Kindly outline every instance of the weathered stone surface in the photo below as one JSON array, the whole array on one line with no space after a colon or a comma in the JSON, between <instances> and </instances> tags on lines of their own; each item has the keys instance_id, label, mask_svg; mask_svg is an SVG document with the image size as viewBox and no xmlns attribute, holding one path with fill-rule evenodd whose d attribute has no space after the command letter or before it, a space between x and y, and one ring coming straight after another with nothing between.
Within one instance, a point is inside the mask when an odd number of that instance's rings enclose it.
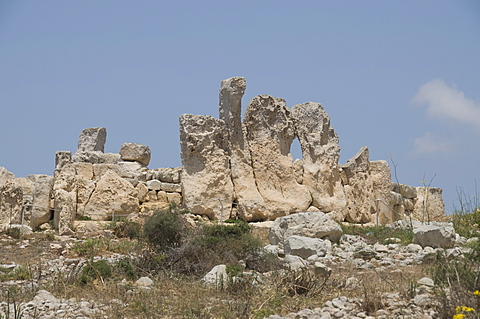
<instances>
[{"instance_id":1,"label":"weathered stone surface","mask_svg":"<svg viewBox=\"0 0 480 319\"><path fill-rule=\"evenodd\" d=\"M228 152L228 133L223 120L219 120L209 116L182 114L180 118L181 157L183 166L182 177L182 189L184 204L195 214L207 215L210 219L224 220L230 218L233 198L233 189Z\"/></svg>"},{"instance_id":2,"label":"weathered stone surface","mask_svg":"<svg viewBox=\"0 0 480 319\"><path fill-rule=\"evenodd\" d=\"M146 176L148 171L147 167L139 162L119 162L116 170L121 177L127 180L135 187L140 181L146 181Z\"/></svg>"},{"instance_id":3,"label":"weathered stone surface","mask_svg":"<svg viewBox=\"0 0 480 319\"><path fill-rule=\"evenodd\" d=\"M3 228L10 224L20 224L21 222L22 205L23 199L23 192L21 187L16 184L14 180L10 180L1 185L0 186L0 228Z\"/></svg>"},{"instance_id":4,"label":"weathered stone surface","mask_svg":"<svg viewBox=\"0 0 480 319\"><path fill-rule=\"evenodd\" d=\"M357 154L343 165L341 174L348 205L345 211L345 220L349 222L356 223L376 222L376 214L378 210L379 223L388 223L394 220L404 217L393 213L389 205L391 201L391 190L390 169L387 161L369 161L369 152L367 147L362 147Z\"/></svg>"},{"instance_id":5,"label":"weathered stone surface","mask_svg":"<svg viewBox=\"0 0 480 319\"><path fill-rule=\"evenodd\" d=\"M374 200L380 200L375 203L376 207L375 208L378 212L378 222L383 225L393 223L394 221L402 219L405 216L399 215L394 213L389 206L391 196L391 190L392 186L391 179L391 173L389 165L387 161L383 160L377 161L370 161L369 174L373 184L373 193Z\"/></svg>"},{"instance_id":6,"label":"weathered stone surface","mask_svg":"<svg viewBox=\"0 0 480 319\"><path fill-rule=\"evenodd\" d=\"M289 254L298 256L304 259L306 259L312 255L325 256L327 249L325 242L321 239L293 235L285 239L284 244L284 248L285 254L289 255Z\"/></svg>"},{"instance_id":7,"label":"weathered stone surface","mask_svg":"<svg viewBox=\"0 0 480 319\"><path fill-rule=\"evenodd\" d=\"M112 214L124 216L138 212L139 208L139 203L136 190L132 185L112 170L105 171L105 173L97 183L96 187L85 207L85 215L90 217L94 220L107 220L111 218Z\"/></svg>"},{"instance_id":8,"label":"weathered stone surface","mask_svg":"<svg viewBox=\"0 0 480 319\"><path fill-rule=\"evenodd\" d=\"M4 185L6 182L15 178L15 175L7 170L6 168L2 167L0 167L0 186Z\"/></svg>"},{"instance_id":9,"label":"weathered stone surface","mask_svg":"<svg viewBox=\"0 0 480 319\"><path fill-rule=\"evenodd\" d=\"M283 240L293 235L308 237L326 239L336 242L339 240L342 234L342 230L339 224L332 220L330 217L323 213L319 212L304 212L278 218L274 221L269 229L268 237L271 245L283 245Z\"/></svg>"},{"instance_id":10,"label":"weathered stone surface","mask_svg":"<svg viewBox=\"0 0 480 319\"><path fill-rule=\"evenodd\" d=\"M226 265L218 265L214 267L200 280L207 285L212 286L219 288L224 286L227 282L228 278L228 275L226 271Z\"/></svg>"},{"instance_id":11,"label":"weathered stone surface","mask_svg":"<svg viewBox=\"0 0 480 319\"><path fill-rule=\"evenodd\" d=\"M230 158L232 179L234 187L235 200L237 204L238 214L242 219L250 221L261 220L266 218L265 213L267 211L260 209L265 205L264 201L257 188L251 164L252 159L249 146L245 139L245 131L241 119L241 100L246 88L246 80L242 77L234 77L222 81L219 96L219 118L225 122L226 127L229 132L229 138L230 146L228 150L228 154Z\"/></svg>"},{"instance_id":12,"label":"weathered stone surface","mask_svg":"<svg viewBox=\"0 0 480 319\"><path fill-rule=\"evenodd\" d=\"M159 168L154 170L150 170L152 177L149 179L157 179L163 182L171 183L175 183L179 184L180 182L180 177L182 169L181 167L173 168L167 167L169 168Z\"/></svg>"},{"instance_id":13,"label":"weathered stone surface","mask_svg":"<svg viewBox=\"0 0 480 319\"><path fill-rule=\"evenodd\" d=\"M148 191L146 198L147 201L156 201L158 200L157 193L157 192L153 190L149 190L151 191Z\"/></svg>"},{"instance_id":14,"label":"weathered stone surface","mask_svg":"<svg viewBox=\"0 0 480 319\"><path fill-rule=\"evenodd\" d=\"M244 119L246 138L251 153L253 172L258 190L269 210L265 210L265 217L272 220L289 212L305 211L309 207L312 200L308 188L304 185L298 184L295 178L292 155L290 153L290 147L295 137L295 129L290 111L285 104L285 100L266 95L261 95L252 99L247 108Z\"/></svg>"},{"instance_id":15,"label":"weathered stone surface","mask_svg":"<svg viewBox=\"0 0 480 319\"><path fill-rule=\"evenodd\" d=\"M118 165L112 164L100 163L98 164L93 164L94 178L95 180L99 180L108 170L111 170L117 173L118 174L120 174L120 168Z\"/></svg>"},{"instance_id":16,"label":"weathered stone surface","mask_svg":"<svg viewBox=\"0 0 480 319\"><path fill-rule=\"evenodd\" d=\"M151 156L151 151L148 146L135 143L123 143L119 153L123 161L136 161L146 166L149 164Z\"/></svg>"},{"instance_id":17,"label":"weathered stone surface","mask_svg":"<svg viewBox=\"0 0 480 319\"><path fill-rule=\"evenodd\" d=\"M299 256L294 255L290 254L291 255L286 255L284 259L284 268L293 270L297 270L299 269L308 267L308 262L307 262L302 258Z\"/></svg>"},{"instance_id":18,"label":"weathered stone surface","mask_svg":"<svg viewBox=\"0 0 480 319\"><path fill-rule=\"evenodd\" d=\"M169 202L167 194L165 191L159 191L157 194L158 201L167 203ZM180 202L178 203L181 203L181 199Z\"/></svg>"},{"instance_id":19,"label":"weathered stone surface","mask_svg":"<svg viewBox=\"0 0 480 319\"><path fill-rule=\"evenodd\" d=\"M72 153L69 151L58 151L56 152L55 163L55 169L60 169L67 164L71 163L72 161Z\"/></svg>"},{"instance_id":20,"label":"weathered stone surface","mask_svg":"<svg viewBox=\"0 0 480 319\"><path fill-rule=\"evenodd\" d=\"M76 214L76 191L67 191L63 189L59 189L54 191L55 206L54 207L54 227L59 230L59 234L69 234L73 233L72 228L73 224Z\"/></svg>"},{"instance_id":21,"label":"weathered stone surface","mask_svg":"<svg viewBox=\"0 0 480 319\"><path fill-rule=\"evenodd\" d=\"M179 184L170 183L166 183L162 182L160 186L160 189L167 192L176 192L180 193L181 191L181 185Z\"/></svg>"},{"instance_id":22,"label":"weathered stone surface","mask_svg":"<svg viewBox=\"0 0 480 319\"><path fill-rule=\"evenodd\" d=\"M306 102L308 103L299 104L292 107L292 117L295 123L296 132L302 149L303 161L303 184L307 186L313 199L312 205L317 207L321 210L327 212L346 205L346 201L340 177L340 170L338 162L340 155L339 139L333 128L330 124L330 118L320 103Z\"/></svg>"},{"instance_id":23,"label":"weathered stone surface","mask_svg":"<svg viewBox=\"0 0 480 319\"><path fill-rule=\"evenodd\" d=\"M136 187L135 186L137 193L137 198L138 198L140 203L145 202L148 192L148 187L144 184L146 183L138 183Z\"/></svg>"},{"instance_id":24,"label":"weathered stone surface","mask_svg":"<svg viewBox=\"0 0 480 319\"><path fill-rule=\"evenodd\" d=\"M88 202L90 199L92 194L95 189L96 185L96 181L92 180L84 179L77 176L76 180L77 202L77 207L76 205L77 212L77 216L79 217L84 215L85 207Z\"/></svg>"},{"instance_id":25,"label":"weathered stone surface","mask_svg":"<svg viewBox=\"0 0 480 319\"><path fill-rule=\"evenodd\" d=\"M414 207L412 219L413 218L417 220L426 222L429 221L441 221L445 219L445 207L442 196L442 189L438 188L424 187L417 187L417 199Z\"/></svg>"},{"instance_id":26,"label":"weathered stone surface","mask_svg":"<svg viewBox=\"0 0 480 319\"><path fill-rule=\"evenodd\" d=\"M161 190L161 182L159 180L155 179L154 179L146 182L146 185L149 190L153 190L157 191Z\"/></svg>"},{"instance_id":27,"label":"weathered stone surface","mask_svg":"<svg viewBox=\"0 0 480 319\"><path fill-rule=\"evenodd\" d=\"M32 207L29 218L30 220L30 228L35 229L41 224L49 222L50 218L50 201L53 189L54 180L53 176L45 175L30 175L26 177L33 183L33 193L32 195L33 199L32 203Z\"/></svg>"},{"instance_id":28,"label":"weathered stone surface","mask_svg":"<svg viewBox=\"0 0 480 319\"><path fill-rule=\"evenodd\" d=\"M104 152L104 147L106 140L106 129L102 127L95 127L93 128L89 128L82 130L78 141L78 145L77 152L88 152L95 151Z\"/></svg>"},{"instance_id":29,"label":"weathered stone surface","mask_svg":"<svg viewBox=\"0 0 480 319\"><path fill-rule=\"evenodd\" d=\"M94 175L93 164L89 163L76 163L74 164L76 175L77 177L82 179L89 180L93 179Z\"/></svg>"},{"instance_id":30,"label":"weathered stone surface","mask_svg":"<svg viewBox=\"0 0 480 319\"><path fill-rule=\"evenodd\" d=\"M396 183L392 183L392 190L397 193L401 194L402 196L406 198L413 199L417 197L417 189L414 187L402 184Z\"/></svg>"},{"instance_id":31,"label":"weathered stone surface","mask_svg":"<svg viewBox=\"0 0 480 319\"><path fill-rule=\"evenodd\" d=\"M454 227L450 226L423 225L413 228L414 238L413 243L418 244L423 247L429 246L434 248L438 247L445 248L450 248L454 247L456 239Z\"/></svg>"},{"instance_id":32,"label":"weathered stone surface","mask_svg":"<svg viewBox=\"0 0 480 319\"><path fill-rule=\"evenodd\" d=\"M77 151L72 157L72 161L74 162L89 163L95 164L100 163L104 163L104 153L99 151Z\"/></svg>"}]
</instances>

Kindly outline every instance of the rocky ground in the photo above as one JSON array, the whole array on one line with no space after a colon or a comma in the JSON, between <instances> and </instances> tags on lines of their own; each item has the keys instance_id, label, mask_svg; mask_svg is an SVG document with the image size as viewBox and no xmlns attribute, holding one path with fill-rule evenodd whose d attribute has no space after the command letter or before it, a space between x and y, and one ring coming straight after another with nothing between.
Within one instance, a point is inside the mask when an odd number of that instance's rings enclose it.
<instances>
[{"instance_id":1,"label":"rocky ground","mask_svg":"<svg viewBox=\"0 0 480 319\"><path fill-rule=\"evenodd\" d=\"M299 269L307 266L314 271L318 278L327 278L329 288L325 287L323 304L300 311L266 316L271 319L288 318L441 318L436 308L435 287L433 280L429 278L427 268L434 260L437 253L445 254L449 258L461 258L469 249L465 248L468 240L457 235L455 245L450 248L424 246L412 243L404 244L400 238L387 238L383 244L369 240L365 236L343 234L337 243L323 238L321 245L314 248L315 252L304 255L309 248L309 242L299 249L295 244L267 245L266 249L279 255L287 269ZM17 292L15 301L9 294L4 293L0 302L0 318L111 318L112 309L128 307L128 303L114 298L104 298L97 300L89 296L78 295L74 297L55 296L53 291L59 291L58 285L68 285L68 277L78 276L87 261L88 256L79 256L74 246L84 240L74 237L50 235L46 233L34 233L23 239L15 239L5 234L0 237L1 252L0 261L0 287L3 292L12 291ZM98 253L93 260L103 259L111 264L125 256L121 253L115 253L112 245L108 250ZM118 283L131 285L133 290L154 289L156 282L145 277L135 283ZM268 278L267 274L256 274L262 283L262 277ZM111 232L105 231L102 236L111 236ZM215 281L210 289L217 289Z\"/></svg>"}]
</instances>

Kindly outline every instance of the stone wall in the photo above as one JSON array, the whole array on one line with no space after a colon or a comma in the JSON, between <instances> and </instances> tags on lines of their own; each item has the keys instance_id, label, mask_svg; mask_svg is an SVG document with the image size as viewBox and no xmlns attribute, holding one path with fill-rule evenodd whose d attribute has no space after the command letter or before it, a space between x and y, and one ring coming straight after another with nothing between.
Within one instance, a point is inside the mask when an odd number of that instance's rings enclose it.
<instances>
[{"instance_id":1,"label":"stone wall","mask_svg":"<svg viewBox=\"0 0 480 319\"><path fill-rule=\"evenodd\" d=\"M90 128L82 131L79 138L77 151L73 154L68 151L57 151L55 160L56 166L53 176L43 175L30 175L25 178L18 178L0 166L0 226L22 223L35 229L42 224L52 221L54 227L60 230L60 233L70 233L74 219L110 220L116 218L123 218L137 214L168 207L172 203L181 204L183 200L180 179L182 168L168 168L148 169L151 154L149 146L133 143L124 143L121 147L119 153L103 153L106 138L106 128Z\"/></svg>"},{"instance_id":2,"label":"stone wall","mask_svg":"<svg viewBox=\"0 0 480 319\"><path fill-rule=\"evenodd\" d=\"M105 220L147 213L152 210L165 208L172 203L182 204L196 214L204 215L216 220L239 218L249 221L271 220L297 212L322 211L332 216L335 220L356 223L378 222L384 225L409 216L422 221L437 220L444 216L444 207L440 189L408 186L391 182L389 164L385 161L370 161L368 148L364 147L344 165L339 164L339 138L330 122L330 118L321 104L312 102L302 103L289 108L283 99L266 95L255 96L248 104L243 121L241 101L246 88L246 78L234 77L221 82L219 98L219 119L210 116L185 114L180 116L180 134L182 168L148 169L151 153L149 146L133 143L124 143L118 153L103 153L107 134L105 127L89 128L81 131L76 152L60 151L56 153L54 176L36 175L18 178L0 166L0 226L23 223L34 228L50 221L62 233L70 233L73 220L81 218ZM295 138L299 140L303 158L293 162L290 147Z\"/></svg>"},{"instance_id":3,"label":"stone wall","mask_svg":"<svg viewBox=\"0 0 480 319\"><path fill-rule=\"evenodd\" d=\"M415 188L391 182L390 168L386 160L370 161L368 148L364 147L344 165L339 164L339 138L330 123L330 118L320 103L307 102L288 108L284 99L265 95L256 96L249 102L242 122L241 115L241 100L246 88L246 78L234 77L221 82L219 100L219 120L209 117L185 114L180 117L183 174L182 172L184 204L196 213L207 215L211 218L223 220L229 217L238 217L248 221L271 220L297 212L310 211L321 211L329 213L335 220L356 223L377 222L383 224L391 223L408 215L416 217L424 216L426 211L436 218L445 214L440 192L429 189L422 196L418 196ZM291 143L297 138L302 148L302 159L294 162L290 151Z\"/></svg>"}]
</instances>

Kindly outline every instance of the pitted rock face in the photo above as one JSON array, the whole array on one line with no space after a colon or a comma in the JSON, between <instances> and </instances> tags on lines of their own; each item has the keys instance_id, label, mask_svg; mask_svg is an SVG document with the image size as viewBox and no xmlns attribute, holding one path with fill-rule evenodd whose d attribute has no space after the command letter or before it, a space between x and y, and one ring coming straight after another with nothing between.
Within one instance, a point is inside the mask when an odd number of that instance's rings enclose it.
<instances>
[{"instance_id":1,"label":"pitted rock face","mask_svg":"<svg viewBox=\"0 0 480 319\"><path fill-rule=\"evenodd\" d=\"M184 203L194 214L206 215L213 219L224 220L229 218L232 206L233 196L233 189L228 152L228 133L223 120L219 120L209 116L182 114L180 118L181 155L183 166L181 178Z\"/></svg>"},{"instance_id":2,"label":"pitted rock face","mask_svg":"<svg viewBox=\"0 0 480 319\"><path fill-rule=\"evenodd\" d=\"M86 152L97 151L104 152L104 147L106 140L106 128L100 127L90 128L84 129L81 133L78 141L78 145L77 152Z\"/></svg>"},{"instance_id":3,"label":"pitted rock face","mask_svg":"<svg viewBox=\"0 0 480 319\"><path fill-rule=\"evenodd\" d=\"M222 81L220 89L220 98L219 115L220 119L224 121L229 132L229 142L230 146L229 150L232 178L235 190L238 213L241 218L248 221L262 220L267 219L267 215L263 209L265 205L264 201L257 188L251 164L252 159L248 145L245 141L245 134L243 125L241 121L241 99L244 93L246 86L245 78L239 77L235 77Z\"/></svg>"},{"instance_id":4,"label":"pitted rock face","mask_svg":"<svg viewBox=\"0 0 480 319\"><path fill-rule=\"evenodd\" d=\"M311 197L307 187L296 182L293 160L289 150L295 137L295 129L290 110L285 104L285 100L266 95L261 95L252 99L247 108L245 115L244 122L246 133L246 138L251 154L253 171L258 190L269 208L269 219L274 219L279 216L285 215L293 211L306 211L311 204Z\"/></svg>"},{"instance_id":5,"label":"pitted rock face","mask_svg":"<svg viewBox=\"0 0 480 319\"><path fill-rule=\"evenodd\" d=\"M325 212L331 211L337 208L345 207L346 202L345 195L342 187L340 175L340 170L338 162L340 155L339 139L333 128L330 124L330 118L323 108L319 103L308 102L296 105L292 108L292 116L295 123L296 132L302 149L303 161L303 171L302 178L303 184L307 186L312 196L313 200L312 205Z\"/></svg>"},{"instance_id":6,"label":"pitted rock face","mask_svg":"<svg viewBox=\"0 0 480 319\"><path fill-rule=\"evenodd\" d=\"M135 143L123 143L119 152L122 161L136 161L146 166L149 164L151 156L151 151L148 146Z\"/></svg>"}]
</instances>

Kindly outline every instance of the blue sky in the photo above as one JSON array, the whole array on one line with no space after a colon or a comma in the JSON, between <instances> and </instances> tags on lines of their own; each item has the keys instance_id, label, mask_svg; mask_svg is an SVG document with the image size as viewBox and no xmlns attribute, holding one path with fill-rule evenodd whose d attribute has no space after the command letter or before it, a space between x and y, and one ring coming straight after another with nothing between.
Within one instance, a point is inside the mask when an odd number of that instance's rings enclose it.
<instances>
[{"instance_id":1,"label":"blue sky","mask_svg":"<svg viewBox=\"0 0 480 319\"><path fill-rule=\"evenodd\" d=\"M178 116L183 113L218 115L218 91L221 80L234 76L246 76L247 84L243 105L259 93L285 98L289 106L308 101L320 102L325 108L340 139L342 164L363 146L368 145L372 160L393 158L397 168L397 178L402 183L420 187L422 181L443 189L447 209L452 211L459 187L472 196L475 192L475 180L480 178L480 4L477 0L373 1L106 1L68 1L0 0L0 164L20 177L30 174L53 174L55 153L59 150L75 151L79 134L83 128L102 126L107 128L106 152L118 152L123 142L134 142L147 145L153 150L150 168L180 166ZM294 145L291 151L298 156L298 146Z\"/></svg>"}]
</instances>

